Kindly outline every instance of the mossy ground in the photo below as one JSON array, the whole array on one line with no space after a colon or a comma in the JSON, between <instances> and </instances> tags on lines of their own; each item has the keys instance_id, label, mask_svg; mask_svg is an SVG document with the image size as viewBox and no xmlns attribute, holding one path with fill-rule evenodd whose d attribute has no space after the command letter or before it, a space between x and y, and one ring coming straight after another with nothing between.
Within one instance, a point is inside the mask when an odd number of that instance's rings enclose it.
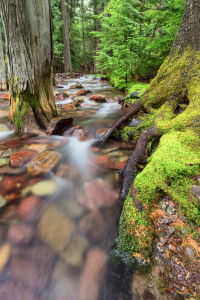
<instances>
[{"instance_id":1,"label":"mossy ground","mask_svg":"<svg viewBox=\"0 0 200 300\"><path fill-rule=\"evenodd\" d=\"M185 214L187 222L192 222L197 225L200 225L200 213L198 201L193 195L191 189L193 185L199 185L199 181L195 181L195 175L199 174L200 158L200 54L194 50L188 49L181 55L177 54L174 58L169 56L161 67L156 77L152 82L146 94L142 97L143 107L147 112L139 117L143 120L142 124L135 129L126 126L116 133L126 139L129 131L134 131L133 138L137 139L140 133L153 125L157 127L160 133L161 137L159 145L156 150L149 159L147 165L141 173L137 175L134 184L137 194L137 198L142 204L144 209L141 214L136 208L130 194L125 201L123 210L120 221L119 235L118 239L119 249L128 253L132 256L136 256L141 253L146 258L151 255L153 231L149 216L158 200L160 195L164 193L170 196L178 205L181 213ZM185 110L180 114L175 113L176 108L184 97L188 99L189 104Z\"/></svg>"}]
</instances>

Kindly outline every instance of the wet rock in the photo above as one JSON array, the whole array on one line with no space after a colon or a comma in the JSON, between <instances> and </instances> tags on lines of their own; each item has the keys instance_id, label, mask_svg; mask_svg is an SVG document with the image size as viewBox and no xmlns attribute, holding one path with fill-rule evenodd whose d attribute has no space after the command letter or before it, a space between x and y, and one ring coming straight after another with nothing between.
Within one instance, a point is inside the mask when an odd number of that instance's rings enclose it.
<instances>
[{"instance_id":1,"label":"wet rock","mask_svg":"<svg viewBox=\"0 0 200 300\"><path fill-rule=\"evenodd\" d=\"M73 98L73 104L76 106L80 106L81 103L85 103L84 102L86 99L86 97L81 96L83 97L78 96L80 97L77 96Z\"/></svg>"},{"instance_id":2,"label":"wet rock","mask_svg":"<svg viewBox=\"0 0 200 300\"><path fill-rule=\"evenodd\" d=\"M26 168L12 168L8 166L3 166L5 167L1 167L0 170L0 175L18 175L26 173Z\"/></svg>"},{"instance_id":3,"label":"wet rock","mask_svg":"<svg viewBox=\"0 0 200 300\"><path fill-rule=\"evenodd\" d=\"M70 96L66 93L59 93L57 97L56 96L56 101L61 101L69 97Z\"/></svg>"},{"instance_id":4,"label":"wet rock","mask_svg":"<svg viewBox=\"0 0 200 300\"><path fill-rule=\"evenodd\" d=\"M78 96L83 96L87 94L88 93L86 89L83 89L79 91L75 94Z\"/></svg>"},{"instance_id":5,"label":"wet rock","mask_svg":"<svg viewBox=\"0 0 200 300\"><path fill-rule=\"evenodd\" d=\"M8 238L12 244L21 244L26 245L24 244L29 244L31 240L32 240L34 236L34 232L33 228L27 225L23 224L18 224L11 227L8 232Z\"/></svg>"},{"instance_id":6,"label":"wet rock","mask_svg":"<svg viewBox=\"0 0 200 300\"><path fill-rule=\"evenodd\" d=\"M70 244L67 249L62 255L62 257L66 263L74 267L81 267L84 261L83 259L83 255L86 250L87 249L89 244L87 240L82 236L80 234L76 234L73 238Z\"/></svg>"},{"instance_id":7,"label":"wet rock","mask_svg":"<svg viewBox=\"0 0 200 300\"><path fill-rule=\"evenodd\" d=\"M33 176L46 174L47 173L53 169L58 164L62 157L62 156L59 152L55 151L44 151L33 160L28 167L28 173Z\"/></svg>"},{"instance_id":8,"label":"wet rock","mask_svg":"<svg viewBox=\"0 0 200 300\"><path fill-rule=\"evenodd\" d=\"M9 158L0 158L0 168L9 164Z\"/></svg>"},{"instance_id":9,"label":"wet rock","mask_svg":"<svg viewBox=\"0 0 200 300\"><path fill-rule=\"evenodd\" d=\"M14 191L8 194L8 196L7 194L5 198L7 203L9 203L20 199L21 197L21 191L17 191L19 190L15 191Z\"/></svg>"},{"instance_id":10,"label":"wet rock","mask_svg":"<svg viewBox=\"0 0 200 300\"><path fill-rule=\"evenodd\" d=\"M23 200L20 204L17 211L19 217L26 221L34 221L38 220L44 208L45 204L45 202L40 200L38 196L32 195Z\"/></svg>"},{"instance_id":11,"label":"wet rock","mask_svg":"<svg viewBox=\"0 0 200 300\"><path fill-rule=\"evenodd\" d=\"M95 156L91 158L91 162L96 165L102 168L113 169L115 169L115 164L112 160L110 156L106 155L97 155L99 156Z\"/></svg>"},{"instance_id":12,"label":"wet rock","mask_svg":"<svg viewBox=\"0 0 200 300\"><path fill-rule=\"evenodd\" d=\"M97 211L100 207L112 207L116 202L118 198L118 193L116 193L110 184L106 181L102 179L97 179L95 180L84 184L84 193L81 197L80 199L80 203L89 209L93 211Z\"/></svg>"},{"instance_id":13,"label":"wet rock","mask_svg":"<svg viewBox=\"0 0 200 300\"><path fill-rule=\"evenodd\" d=\"M64 106L61 108L67 111L70 110L77 110L77 108L72 104L68 104Z\"/></svg>"},{"instance_id":14,"label":"wet rock","mask_svg":"<svg viewBox=\"0 0 200 300\"><path fill-rule=\"evenodd\" d=\"M90 96L89 100L91 100L101 103L106 103L107 101L104 96L98 95L93 95L91 96Z\"/></svg>"},{"instance_id":15,"label":"wet rock","mask_svg":"<svg viewBox=\"0 0 200 300\"><path fill-rule=\"evenodd\" d=\"M0 208L4 207L6 204L6 199L4 197L0 196Z\"/></svg>"},{"instance_id":16,"label":"wet rock","mask_svg":"<svg viewBox=\"0 0 200 300\"><path fill-rule=\"evenodd\" d=\"M172 253L168 248L165 252L165 257L169 260L171 260L172 256Z\"/></svg>"},{"instance_id":17,"label":"wet rock","mask_svg":"<svg viewBox=\"0 0 200 300\"><path fill-rule=\"evenodd\" d=\"M50 276L51 263L44 265L41 260L40 263L35 262L30 260L25 257L15 256L13 256L10 263L10 270L9 270L11 275L14 279L16 281L21 285L33 291L34 292L42 292L45 287L46 286Z\"/></svg>"},{"instance_id":18,"label":"wet rock","mask_svg":"<svg viewBox=\"0 0 200 300\"><path fill-rule=\"evenodd\" d=\"M48 125L47 130L47 134L54 135L62 135L65 130L69 127L71 127L72 123L73 123L73 119L70 117L64 116L66 117L60 117L52 119Z\"/></svg>"},{"instance_id":19,"label":"wet rock","mask_svg":"<svg viewBox=\"0 0 200 300\"><path fill-rule=\"evenodd\" d=\"M39 152L39 153L45 151L47 149L48 145L46 144L31 144L28 148L28 149Z\"/></svg>"},{"instance_id":20,"label":"wet rock","mask_svg":"<svg viewBox=\"0 0 200 300\"><path fill-rule=\"evenodd\" d=\"M0 194L4 196L5 195L9 192L13 191L14 190L22 188L25 184L26 176L5 176L0 183Z\"/></svg>"},{"instance_id":21,"label":"wet rock","mask_svg":"<svg viewBox=\"0 0 200 300\"><path fill-rule=\"evenodd\" d=\"M101 139L103 136L104 134L105 136L106 132L110 129L108 128L99 128L96 132L96 137L97 139Z\"/></svg>"},{"instance_id":22,"label":"wet rock","mask_svg":"<svg viewBox=\"0 0 200 300\"><path fill-rule=\"evenodd\" d=\"M0 156L3 158L10 156L12 154L12 150L10 149L6 149L8 150L4 150L0 151Z\"/></svg>"},{"instance_id":23,"label":"wet rock","mask_svg":"<svg viewBox=\"0 0 200 300\"><path fill-rule=\"evenodd\" d=\"M41 181L34 185L31 189L31 190L34 195L41 196L47 196L53 194L55 191L57 186L55 181L53 180L47 180L45 181Z\"/></svg>"},{"instance_id":24,"label":"wet rock","mask_svg":"<svg viewBox=\"0 0 200 300\"><path fill-rule=\"evenodd\" d=\"M78 226L81 233L85 235L86 235L87 238L94 243L100 241L102 238L104 234L107 227L107 223L104 215L100 212L92 212L90 213L81 219Z\"/></svg>"},{"instance_id":25,"label":"wet rock","mask_svg":"<svg viewBox=\"0 0 200 300\"><path fill-rule=\"evenodd\" d=\"M119 163L117 168L120 170L124 168L127 162L127 160L125 160Z\"/></svg>"},{"instance_id":26,"label":"wet rock","mask_svg":"<svg viewBox=\"0 0 200 300\"><path fill-rule=\"evenodd\" d=\"M130 96L131 99L135 99L140 98L141 93L139 92L133 92Z\"/></svg>"},{"instance_id":27,"label":"wet rock","mask_svg":"<svg viewBox=\"0 0 200 300\"><path fill-rule=\"evenodd\" d=\"M7 243L3 245L0 248L0 275L1 275L10 257L11 251L11 247L9 243ZM0 298L1 299L3 300L3 298Z\"/></svg>"},{"instance_id":28,"label":"wet rock","mask_svg":"<svg viewBox=\"0 0 200 300\"><path fill-rule=\"evenodd\" d=\"M38 233L39 237L57 252L63 251L65 247L66 247L70 240L71 236L75 229L75 227L73 223L60 211L55 207L54 206L50 206L45 212L42 217L41 220L38 225Z\"/></svg>"},{"instance_id":29,"label":"wet rock","mask_svg":"<svg viewBox=\"0 0 200 300\"><path fill-rule=\"evenodd\" d=\"M177 246L175 246L175 244L171 242L170 243L168 247L170 251L171 250L173 253L177 254L178 253Z\"/></svg>"},{"instance_id":30,"label":"wet rock","mask_svg":"<svg viewBox=\"0 0 200 300\"><path fill-rule=\"evenodd\" d=\"M37 155L37 152L29 150L23 150L25 151L21 151L11 154L9 163L12 168L16 168L24 166L29 162L34 159Z\"/></svg>"},{"instance_id":31,"label":"wet rock","mask_svg":"<svg viewBox=\"0 0 200 300\"><path fill-rule=\"evenodd\" d=\"M84 86L82 84L78 83L69 87L71 88L69 89L75 89L84 88Z\"/></svg>"},{"instance_id":32,"label":"wet rock","mask_svg":"<svg viewBox=\"0 0 200 300\"><path fill-rule=\"evenodd\" d=\"M97 300L99 292L101 280L104 275L104 268L106 264L108 258L106 254L101 250L96 248L96 249L91 249L87 256L86 262L80 279L79 294L79 300Z\"/></svg>"},{"instance_id":33,"label":"wet rock","mask_svg":"<svg viewBox=\"0 0 200 300\"><path fill-rule=\"evenodd\" d=\"M82 141L86 141L87 139L86 134L85 136L85 131L82 129L78 129L74 131L72 135L73 136L77 138L78 140Z\"/></svg>"},{"instance_id":34,"label":"wet rock","mask_svg":"<svg viewBox=\"0 0 200 300\"><path fill-rule=\"evenodd\" d=\"M192 189L192 191L194 195L198 201L199 207L200 205L200 188L197 186L193 186Z\"/></svg>"},{"instance_id":35,"label":"wet rock","mask_svg":"<svg viewBox=\"0 0 200 300\"><path fill-rule=\"evenodd\" d=\"M4 282L4 283L0 285L0 299L9 300L14 300L12 299L19 300L39 300L38 295L37 297L32 293L28 290L24 288L24 287L13 282L9 280L9 282Z\"/></svg>"},{"instance_id":36,"label":"wet rock","mask_svg":"<svg viewBox=\"0 0 200 300\"><path fill-rule=\"evenodd\" d=\"M128 124L129 127L137 127L143 122L138 118L131 120Z\"/></svg>"}]
</instances>

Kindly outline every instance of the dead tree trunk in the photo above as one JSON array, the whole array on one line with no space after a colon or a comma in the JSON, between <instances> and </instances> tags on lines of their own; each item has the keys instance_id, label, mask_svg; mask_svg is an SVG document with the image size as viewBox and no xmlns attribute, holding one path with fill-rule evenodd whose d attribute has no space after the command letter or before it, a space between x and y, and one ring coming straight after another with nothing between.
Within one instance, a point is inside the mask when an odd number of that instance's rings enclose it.
<instances>
[{"instance_id":1,"label":"dead tree trunk","mask_svg":"<svg viewBox=\"0 0 200 300\"><path fill-rule=\"evenodd\" d=\"M0 30L0 90L4 91L7 90L6 75L5 61L4 57L3 46L2 42L1 29Z\"/></svg>"},{"instance_id":2,"label":"dead tree trunk","mask_svg":"<svg viewBox=\"0 0 200 300\"><path fill-rule=\"evenodd\" d=\"M53 46L52 35L51 12L51 7L50 0L32 0L28 1L24 0L8 0L0 2L1 13L4 25L7 50L7 55L10 89L10 118L16 130L38 132L40 128L46 128L48 122L57 115L53 93L52 78Z\"/></svg>"},{"instance_id":3,"label":"dead tree trunk","mask_svg":"<svg viewBox=\"0 0 200 300\"><path fill-rule=\"evenodd\" d=\"M65 73L70 72L71 74L72 70L71 56L70 49L69 32L68 18L68 14L67 9L66 2L65 0L61 0L61 9L62 13L63 27L63 35L64 53L64 71L67 72Z\"/></svg>"}]
</instances>

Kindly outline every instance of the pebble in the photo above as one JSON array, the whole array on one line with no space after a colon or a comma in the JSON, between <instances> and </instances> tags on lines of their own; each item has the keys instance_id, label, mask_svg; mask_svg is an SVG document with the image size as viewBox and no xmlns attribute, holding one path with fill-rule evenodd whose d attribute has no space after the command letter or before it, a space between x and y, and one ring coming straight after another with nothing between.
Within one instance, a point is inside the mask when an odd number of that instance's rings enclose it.
<instances>
[{"instance_id":1,"label":"pebble","mask_svg":"<svg viewBox=\"0 0 200 300\"><path fill-rule=\"evenodd\" d=\"M52 195L55 191L57 186L55 181L53 180L47 180L45 181L41 181L35 184L31 189L31 190L34 195L41 196L45 196Z\"/></svg>"}]
</instances>

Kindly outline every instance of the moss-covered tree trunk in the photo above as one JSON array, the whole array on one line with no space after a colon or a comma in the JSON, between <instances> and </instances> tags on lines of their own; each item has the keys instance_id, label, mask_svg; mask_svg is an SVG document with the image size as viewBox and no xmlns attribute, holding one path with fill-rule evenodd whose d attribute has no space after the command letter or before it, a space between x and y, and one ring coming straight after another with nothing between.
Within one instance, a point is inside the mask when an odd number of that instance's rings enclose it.
<instances>
[{"instance_id":1,"label":"moss-covered tree trunk","mask_svg":"<svg viewBox=\"0 0 200 300\"><path fill-rule=\"evenodd\" d=\"M107 140L112 134L115 129L120 127L127 120L141 109L147 112L143 117L143 123L136 129L137 133L141 133L135 149L121 173L123 177L123 182L121 196L125 201L120 221L119 249L137 257L139 253L144 257L148 257L152 251L153 228L151 224L151 214L161 194L167 194L176 202L180 210L188 219L200 226L200 204L192 191L192 187L199 184L195 176L199 174L200 160L200 42L200 0L186 0L183 17L172 48L169 55L161 67L146 93L126 110L122 116L103 137L103 141ZM149 142L156 137L160 137L160 142L156 150L150 157L147 165L141 173L137 175L135 170Z\"/></svg>"},{"instance_id":2,"label":"moss-covered tree trunk","mask_svg":"<svg viewBox=\"0 0 200 300\"><path fill-rule=\"evenodd\" d=\"M38 132L40 128L46 128L48 122L57 115L53 93L52 80L53 44L52 37L51 10L50 0L8 0L4 1L0 1L0 7L5 31L7 51L7 57L10 88L10 118L14 125L14 129L28 132Z\"/></svg>"},{"instance_id":3,"label":"moss-covered tree trunk","mask_svg":"<svg viewBox=\"0 0 200 300\"><path fill-rule=\"evenodd\" d=\"M0 90L5 91L7 88L6 77L6 73L5 62L3 48L1 32L1 28L0 30Z\"/></svg>"},{"instance_id":4,"label":"moss-covered tree trunk","mask_svg":"<svg viewBox=\"0 0 200 300\"><path fill-rule=\"evenodd\" d=\"M67 9L66 2L65 0L61 0L61 9L62 13L63 27L63 36L64 54L64 70L67 74L67 72L72 72L72 67L71 58L70 49L69 32L68 18L68 14Z\"/></svg>"}]
</instances>

